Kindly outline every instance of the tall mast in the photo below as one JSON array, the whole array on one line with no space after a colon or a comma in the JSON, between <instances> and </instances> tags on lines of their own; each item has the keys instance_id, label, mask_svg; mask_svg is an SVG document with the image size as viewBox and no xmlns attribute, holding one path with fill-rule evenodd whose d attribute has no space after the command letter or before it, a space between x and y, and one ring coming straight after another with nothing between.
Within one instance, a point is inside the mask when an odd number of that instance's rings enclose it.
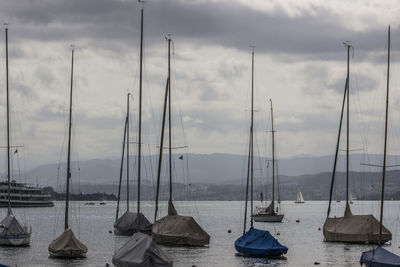
<instances>
[{"instance_id":1,"label":"tall mast","mask_svg":"<svg viewBox=\"0 0 400 267\"><path fill-rule=\"evenodd\" d=\"M390 42L391 44L390 37L390 27L389 25L388 32L388 47L387 68L387 85L386 104L385 125L385 129L384 150L383 166L382 175L382 179L381 200L380 220L379 237L379 245L381 245L382 230L383 224L383 217L384 199L385 179L386 167L386 163L387 141L387 134L388 116L389 94L389 85L390 63Z\"/></svg>"},{"instance_id":2,"label":"tall mast","mask_svg":"<svg viewBox=\"0 0 400 267\"><path fill-rule=\"evenodd\" d=\"M140 62L139 83L139 125L138 129L139 131L138 136L139 134L138 141L138 198L137 209L137 213L140 213L140 198L141 176L141 134L142 128L141 130L142 118L142 76L143 54L143 3L142 1L141 16L141 24L140 55ZM138 1L141 2L140 0Z\"/></svg>"},{"instance_id":3,"label":"tall mast","mask_svg":"<svg viewBox=\"0 0 400 267\"><path fill-rule=\"evenodd\" d=\"M122 150L121 162L120 169L119 185L118 192L117 203L116 220L118 220L119 210L119 206L121 190L122 179L123 169L124 158L125 148L126 134L128 117L126 116L125 120L124 131L123 141Z\"/></svg>"},{"instance_id":4,"label":"tall mast","mask_svg":"<svg viewBox=\"0 0 400 267\"><path fill-rule=\"evenodd\" d=\"M64 229L66 230L69 228L68 223L69 202L69 191L71 175L70 163L71 149L71 139L72 119L72 111L73 81L73 76L74 56L74 47L72 47L71 65L71 69L70 90L70 102L69 119L68 140L67 162L67 176L66 191L66 195L65 216L65 225Z\"/></svg>"},{"instance_id":5,"label":"tall mast","mask_svg":"<svg viewBox=\"0 0 400 267\"><path fill-rule=\"evenodd\" d=\"M168 85L169 89L168 100L168 110L169 136L169 190L169 202L172 202L172 150L171 131L172 133L171 124L171 88L170 69L170 56L171 40L172 39L168 38L168 81L169 81Z\"/></svg>"},{"instance_id":6,"label":"tall mast","mask_svg":"<svg viewBox=\"0 0 400 267\"><path fill-rule=\"evenodd\" d=\"M254 46L250 46L252 47L252 67L251 88L251 126L250 133L251 137L250 148L250 161L251 163L250 168L251 188L251 197L250 195L251 203L251 215L253 215L253 181L254 171L253 173L254 166L253 162L254 134L253 132L254 128L254 79ZM253 217L251 217L251 222L250 224L252 228L253 226Z\"/></svg>"},{"instance_id":7,"label":"tall mast","mask_svg":"<svg viewBox=\"0 0 400 267\"><path fill-rule=\"evenodd\" d=\"M350 114L349 105L349 67L350 47L349 41L346 41L345 44L347 48L347 79L346 77L347 83L347 119L346 136L347 134L346 143L346 208L348 204L349 194L349 112Z\"/></svg>"},{"instance_id":8,"label":"tall mast","mask_svg":"<svg viewBox=\"0 0 400 267\"><path fill-rule=\"evenodd\" d=\"M271 109L271 116L272 134L272 207L274 207L274 200L275 192L274 188L275 180L275 150L274 135L274 131L273 116L273 112L272 99L270 99Z\"/></svg>"},{"instance_id":9,"label":"tall mast","mask_svg":"<svg viewBox=\"0 0 400 267\"><path fill-rule=\"evenodd\" d=\"M127 211L129 211L129 191L130 193L129 186L129 160L130 162L129 153L129 146L130 142L129 137L129 129L130 131L129 124L130 115L129 108L129 99L130 93L128 93L127 96L127 113L126 132L127 139L126 143L127 159L127 165L126 169L127 177Z\"/></svg>"},{"instance_id":10,"label":"tall mast","mask_svg":"<svg viewBox=\"0 0 400 267\"><path fill-rule=\"evenodd\" d=\"M10 125L9 98L9 85L8 64L8 29L6 26L5 30L6 44L6 82L7 112L7 169L8 189L8 215L12 215L11 206L11 186L10 167L10 139L9 135L10 131Z\"/></svg>"},{"instance_id":11,"label":"tall mast","mask_svg":"<svg viewBox=\"0 0 400 267\"><path fill-rule=\"evenodd\" d=\"M329 201L327 213L327 217L329 217L331 206L333 191L333 185L334 185L336 169L338 156L340 141L341 134L342 130L342 126L344 110L347 92L348 90L348 81L349 77L346 77L345 87L342 104L340 120L337 140L335 154L333 169L332 174L330 189ZM347 48L347 45L349 45L349 41L347 41L343 43ZM348 59L349 57L349 52L348 54Z\"/></svg>"}]
</instances>

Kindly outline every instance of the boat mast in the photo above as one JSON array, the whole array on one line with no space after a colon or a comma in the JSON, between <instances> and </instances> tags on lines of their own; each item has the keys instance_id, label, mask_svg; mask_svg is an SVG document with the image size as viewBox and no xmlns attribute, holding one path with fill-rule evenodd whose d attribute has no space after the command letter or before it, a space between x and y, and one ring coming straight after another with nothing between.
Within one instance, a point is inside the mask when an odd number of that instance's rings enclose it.
<instances>
[{"instance_id":1,"label":"boat mast","mask_svg":"<svg viewBox=\"0 0 400 267\"><path fill-rule=\"evenodd\" d=\"M347 79L347 116L346 139L346 208L348 204L349 194L349 112L350 114L349 105L349 68L350 46L349 41L345 41L345 45L347 48L347 76L346 81Z\"/></svg>"},{"instance_id":2,"label":"boat mast","mask_svg":"<svg viewBox=\"0 0 400 267\"><path fill-rule=\"evenodd\" d=\"M387 85L386 104L385 125L385 129L384 150L383 166L382 175L382 183L381 196L380 219L379 238L379 245L381 245L382 239L383 218L384 198L385 181L386 165L387 140L387 134L388 116L389 94L389 85L390 63L390 27L389 25L388 32L388 47L387 68Z\"/></svg>"},{"instance_id":3,"label":"boat mast","mask_svg":"<svg viewBox=\"0 0 400 267\"><path fill-rule=\"evenodd\" d=\"M6 98L7 104L7 169L8 189L8 215L12 215L11 204L11 187L10 166L10 139L9 135L10 129L10 125L9 98L9 85L8 64L8 29L6 26L5 30L6 44L6 94L7 100Z\"/></svg>"},{"instance_id":4,"label":"boat mast","mask_svg":"<svg viewBox=\"0 0 400 267\"><path fill-rule=\"evenodd\" d=\"M251 139L250 145L251 143L250 150L250 160L251 164L250 168L251 188L251 197L250 195L251 203L251 213L253 216L253 172L254 166L253 161L254 135L253 131L254 129L254 50L255 46L251 46L252 48L252 67L251 88L251 127L250 131ZM253 227L253 217L251 217L250 226Z\"/></svg>"},{"instance_id":5,"label":"boat mast","mask_svg":"<svg viewBox=\"0 0 400 267\"><path fill-rule=\"evenodd\" d=\"M70 100L69 121L68 140L67 161L67 176L66 191L66 195L65 216L65 225L64 229L66 230L69 228L68 223L69 202L69 191L71 175L70 163L71 149L71 138L72 118L72 108L73 78L74 55L74 46L72 46L71 67L70 91Z\"/></svg>"},{"instance_id":6,"label":"boat mast","mask_svg":"<svg viewBox=\"0 0 400 267\"><path fill-rule=\"evenodd\" d=\"M347 91L348 91L348 77L349 79L348 75L346 78L345 87L342 105L341 112L337 141L336 146L334 162L332 174L330 189L329 201L327 213L327 217L329 217L333 192L333 185L334 185L336 169L338 156L342 127L343 117L345 104ZM343 43L346 47L349 46L349 41L347 41ZM349 52L348 54L348 59L349 57ZM337 195L336 193L336 197L337 199Z\"/></svg>"},{"instance_id":7,"label":"boat mast","mask_svg":"<svg viewBox=\"0 0 400 267\"><path fill-rule=\"evenodd\" d=\"M169 136L169 203L172 203L172 151L171 132L172 132L171 125L171 89L170 70L170 54L171 40L172 39L168 38L168 81L169 81L168 85L169 89L168 100L168 110Z\"/></svg>"},{"instance_id":8,"label":"boat mast","mask_svg":"<svg viewBox=\"0 0 400 267\"><path fill-rule=\"evenodd\" d=\"M129 129L130 131L129 124L130 113L129 110L129 99L130 93L128 93L127 96L127 113L126 130L127 142L126 142L127 160L127 165L126 169L127 177L127 211L129 211L129 143L130 145L129 136Z\"/></svg>"},{"instance_id":9,"label":"boat mast","mask_svg":"<svg viewBox=\"0 0 400 267\"><path fill-rule=\"evenodd\" d=\"M274 197L275 193L274 186L275 180L275 150L274 135L274 131L273 116L273 112L272 99L270 99L271 109L271 116L272 134L272 207L274 207Z\"/></svg>"},{"instance_id":10,"label":"boat mast","mask_svg":"<svg viewBox=\"0 0 400 267\"><path fill-rule=\"evenodd\" d=\"M247 179L246 186L245 209L244 216L243 235L245 234L246 230L247 213L248 201L248 195L249 181L251 184L251 188L250 197L251 207L250 226L253 227L253 216L252 218L253 212L253 95L253 91L254 69L254 50L255 46L250 46L252 49L252 56L251 79L251 119L249 145L248 158Z\"/></svg>"},{"instance_id":11,"label":"boat mast","mask_svg":"<svg viewBox=\"0 0 400 267\"><path fill-rule=\"evenodd\" d=\"M137 1L142 4L141 13L141 20L140 51L140 61L139 82L139 123L138 132L139 130L138 136L139 134L138 141L138 195L137 212L139 215L140 211L140 198L141 176L141 137L142 127L141 129L142 123L142 76L143 54L143 10L144 2L140 0Z\"/></svg>"},{"instance_id":12,"label":"boat mast","mask_svg":"<svg viewBox=\"0 0 400 267\"><path fill-rule=\"evenodd\" d=\"M125 146L126 136L127 126L128 116L126 116L124 130L123 143L122 148L122 152L120 169L119 186L118 190L117 207L116 216L116 220L118 220L119 211L119 207L121 188L122 178L123 170L124 156L125 150Z\"/></svg>"},{"instance_id":13,"label":"boat mast","mask_svg":"<svg viewBox=\"0 0 400 267\"><path fill-rule=\"evenodd\" d=\"M159 191L160 185L160 181L162 162L162 154L164 142L165 121L166 117L166 109L169 92L170 73L168 69L168 75L166 84L164 100L163 113L162 123L161 130L159 154L158 170L157 175L157 182L155 207L154 222L155 222L157 218L158 207ZM171 39L170 38L166 38L168 42L168 56L170 53L170 43Z\"/></svg>"}]
</instances>

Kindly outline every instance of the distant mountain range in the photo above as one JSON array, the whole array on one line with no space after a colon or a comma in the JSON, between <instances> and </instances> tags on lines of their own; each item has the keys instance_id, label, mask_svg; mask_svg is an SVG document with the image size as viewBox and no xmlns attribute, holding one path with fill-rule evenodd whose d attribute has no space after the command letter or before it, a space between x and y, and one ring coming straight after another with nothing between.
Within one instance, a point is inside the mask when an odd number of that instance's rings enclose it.
<instances>
[{"instance_id":1,"label":"distant mountain range","mask_svg":"<svg viewBox=\"0 0 400 267\"><path fill-rule=\"evenodd\" d=\"M186 160L179 160L180 154L175 154L173 158L174 173L178 176L182 174L183 167L185 167L188 162L190 179L191 183L203 183L220 184L233 183L238 184L242 182L245 173L247 156L228 154L189 154L184 156ZM112 184L117 183L119 176L120 160L108 159L93 159L77 163L73 163L72 175L75 180L78 175L77 169L79 169L80 183L99 184ZM333 161L333 156L322 156L318 157L304 156L302 157L279 159L278 163L279 167L279 174L282 176L298 176L309 175L332 171ZM27 172L27 176L28 182L35 183L38 181L41 186L55 186L64 180L65 174L65 164L47 164L35 168ZM381 164L382 160L380 155L370 155L368 160L361 154L353 154L351 157L351 171L358 172L367 171L379 171L378 168L364 167L361 163ZM144 156L142 163L143 177L147 177L148 182L154 181L157 170L158 156ZM254 157L255 167L255 176L260 177L267 177L267 168L270 164L270 159L262 157ZM345 171L344 164L345 157L340 155L338 163L337 171L341 172ZM388 165L392 165L400 161L400 157L394 156L388 156ZM133 166L132 177L136 177L134 168ZM165 164L167 157L164 157ZM134 162L135 158L131 160Z\"/></svg>"},{"instance_id":2,"label":"distant mountain range","mask_svg":"<svg viewBox=\"0 0 400 267\"><path fill-rule=\"evenodd\" d=\"M173 162L176 199L182 199L190 193L195 199L222 200L239 200L242 196L247 156L227 154L212 154L208 155L196 154L184 155L184 160L179 160L180 154L174 154ZM282 199L294 199L297 187L301 187L305 199L327 199L329 195L329 187L332 174L333 156L323 156L319 157L301 156L303 157L281 159L278 161L280 182L280 195ZM116 193L119 177L120 161L111 159L94 159L80 162L74 162L72 170L73 187L84 193L94 193L99 192ZM367 158L360 154L352 154L351 159L350 187L353 195L359 199L375 199L379 197L381 170L376 167L366 167L360 163L380 164L382 156L378 155L371 155ZM62 193L65 182L65 164L49 164L37 167L27 173L27 181L31 183L39 182L40 186L51 186ZM143 194L143 199L153 199L158 157L154 156L143 156L142 174ZM271 191L270 170L270 159L261 157L255 157L255 172L256 196L263 190L265 198L269 197ZM400 170L390 170L388 174L386 198L400 198ZM339 156L338 171L334 191L335 199L337 190L339 198L344 199L345 178L344 173L344 156ZM400 158L395 156L388 156L388 165L394 165ZM132 165L131 176L136 178L135 158L132 158ZM162 185L166 189L166 180L165 166L163 166ZM136 179L131 177L132 191L135 192ZM189 177L186 172L186 166L190 167ZM125 173L122 193L124 198ZM190 177L190 181L186 178Z\"/></svg>"}]
</instances>

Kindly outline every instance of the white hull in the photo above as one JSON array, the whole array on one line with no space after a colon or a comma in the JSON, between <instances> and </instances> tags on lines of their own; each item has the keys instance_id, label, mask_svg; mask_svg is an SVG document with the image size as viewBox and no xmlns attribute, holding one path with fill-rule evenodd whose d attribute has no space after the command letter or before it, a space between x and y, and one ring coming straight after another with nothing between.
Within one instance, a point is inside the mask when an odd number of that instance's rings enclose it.
<instances>
[{"instance_id":1,"label":"white hull","mask_svg":"<svg viewBox=\"0 0 400 267\"><path fill-rule=\"evenodd\" d=\"M0 236L0 245L5 246L20 246L29 245L30 243L30 234L24 234L26 235L10 236Z\"/></svg>"},{"instance_id":2,"label":"white hull","mask_svg":"<svg viewBox=\"0 0 400 267\"><path fill-rule=\"evenodd\" d=\"M282 222L284 215L285 214L277 214L273 215L267 214L257 214L252 216L254 220L254 221L259 222Z\"/></svg>"}]
</instances>

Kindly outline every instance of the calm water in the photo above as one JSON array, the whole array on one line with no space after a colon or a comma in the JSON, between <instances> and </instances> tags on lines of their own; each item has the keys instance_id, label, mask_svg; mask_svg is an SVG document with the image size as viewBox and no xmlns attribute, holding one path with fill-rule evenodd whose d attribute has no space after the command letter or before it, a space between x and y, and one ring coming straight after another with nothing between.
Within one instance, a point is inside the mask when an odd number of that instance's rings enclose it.
<instances>
[{"instance_id":1,"label":"calm water","mask_svg":"<svg viewBox=\"0 0 400 267\"><path fill-rule=\"evenodd\" d=\"M177 202L176 207L179 213L193 216L211 236L210 246L205 248L164 248L174 257L174 266L310 266L319 261L322 266L357 266L362 251L367 250L373 246L359 245L338 244L324 242L322 232L317 229L322 228L325 218L327 202L323 201L309 201L304 204L295 204L291 202L284 202L283 207L285 218L283 223L275 224L255 223L256 227L269 230L283 244L290 247L285 259L274 260L246 258L235 256L234 240L242 234L243 204L239 202L198 202L194 205L189 206L182 202ZM86 259L81 260L65 261L48 258L48 244L60 234L63 228L63 203L59 202L52 208L13 209L18 219L27 221L32 227L31 246L22 248L0 247L0 263L16 266L104 266L111 262L112 254L126 241L128 237L118 237L109 233L115 219L116 204L108 201L106 206L102 206L97 203L92 207L81 203L72 203L71 226L75 233L89 249ZM388 200L385 204L385 224L393 233L393 242L386 248L400 255L400 237L398 231L400 202ZM354 213L372 213L378 218L379 202L356 202L351 206ZM150 203L144 202L142 206L143 211L148 218L152 218L153 208ZM333 214L343 215L344 202L334 203ZM6 209L0 209L1 219L6 215ZM165 205L161 210L163 216L166 212ZM297 218L300 222L296 223ZM232 232L228 233L229 228Z\"/></svg>"}]
</instances>

